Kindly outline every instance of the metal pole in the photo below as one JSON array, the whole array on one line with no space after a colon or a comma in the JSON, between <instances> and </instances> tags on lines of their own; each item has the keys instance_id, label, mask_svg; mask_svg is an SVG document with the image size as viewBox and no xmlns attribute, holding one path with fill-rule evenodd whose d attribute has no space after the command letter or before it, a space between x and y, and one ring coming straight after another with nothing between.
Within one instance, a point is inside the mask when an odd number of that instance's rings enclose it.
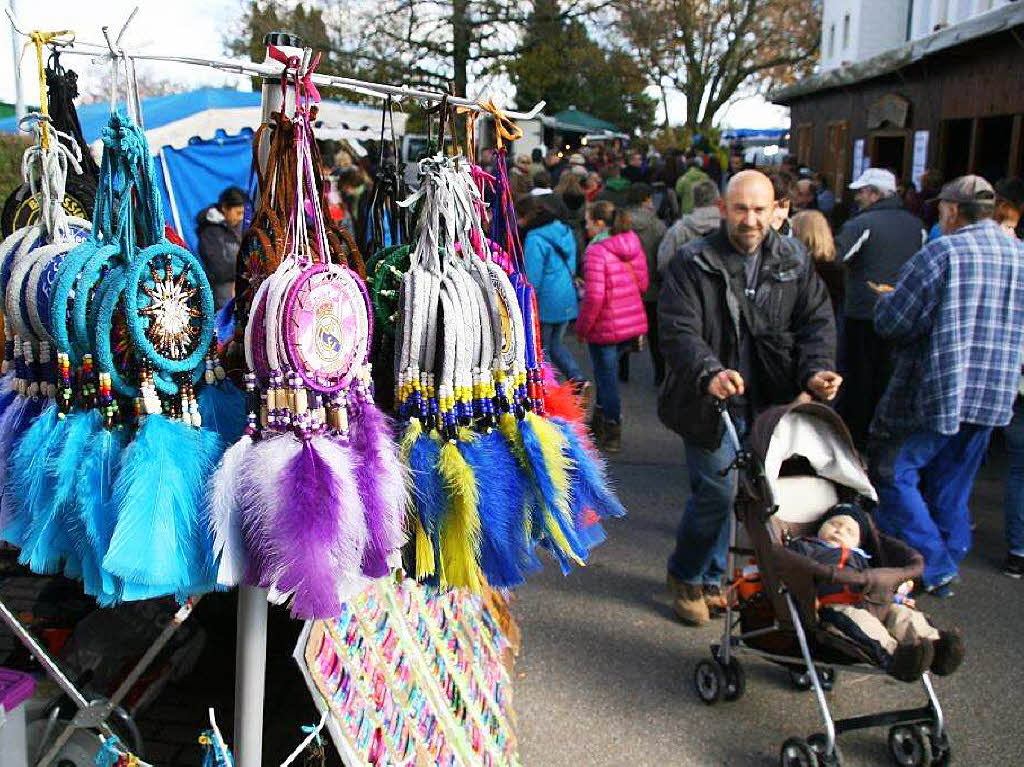
<instances>
[{"instance_id":1,"label":"metal pole","mask_svg":"<svg viewBox=\"0 0 1024 767\"><path fill-rule=\"evenodd\" d=\"M265 688L268 602L266 589L246 586L240 586L236 630L237 635L234 737L236 767L260 767L262 759L263 718ZM271 113L287 107L283 102L281 84L266 77L262 84L262 123L268 123ZM264 42L277 44L288 55L302 55L301 41L285 36L268 35ZM257 147L259 163L264 169L268 158L269 142L269 136L262 147Z\"/></svg>"},{"instance_id":2,"label":"metal pole","mask_svg":"<svg viewBox=\"0 0 1024 767\"><path fill-rule=\"evenodd\" d=\"M22 80L20 70L20 55L18 41L18 37L13 20L17 17L16 0L9 0L8 5L10 14L11 42L13 67L15 90L15 115L17 120L20 120L26 113L22 89Z\"/></svg>"}]
</instances>

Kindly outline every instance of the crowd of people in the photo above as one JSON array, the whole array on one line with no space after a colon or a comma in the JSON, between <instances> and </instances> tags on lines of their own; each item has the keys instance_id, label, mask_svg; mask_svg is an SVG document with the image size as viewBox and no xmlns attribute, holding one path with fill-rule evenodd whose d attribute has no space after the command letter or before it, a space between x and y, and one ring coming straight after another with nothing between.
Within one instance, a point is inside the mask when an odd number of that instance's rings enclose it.
<instances>
[{"instance_id":1,"label":"crowd of people","mask_svg":"<svg viewBox=\"0 0 1024 767\"><path fill-rule=\"evenodd\" d=\"M570 153L538 150L509 159L525 268L536 293L544 358L593 405L590 425L597 446L610 454L622 450L624 415L619 386L630 379L630 355L646 350L652 358L660 419L683 438L691 491L666 569L676 615L686 624L702 625L723 608L728 518L737 494L732 449L724 443L720 409L726 407L740 435L746 437L757 415L770 406L815 400L836 408L866 460L880 499L873 518L880 529L922 552L925 562L922 589L941 598L951 596L972 541L968 498L994 429L1003 427L1010 464L1006 496L1007 576L1024 577L1024 246L1020 239L1024 183L1012 178L993 185L977 175L944 181L934 170L906 189L888 168L868 168L838 196L825 178L785 156L779 165L756 170L734 151L724 164L713 151L615 154L601 145ZM244 194L231 188L197 220L200 248L220 305L230 297L231 264L237 251ZM326 168L333 214L343 222L370 184L370 175L345 155L339 168ZM565 338L572 333L587 348L591 363L589 377ZM477 160L487 170L495 156L485 148Z\"/></svg>"}]
</instances>

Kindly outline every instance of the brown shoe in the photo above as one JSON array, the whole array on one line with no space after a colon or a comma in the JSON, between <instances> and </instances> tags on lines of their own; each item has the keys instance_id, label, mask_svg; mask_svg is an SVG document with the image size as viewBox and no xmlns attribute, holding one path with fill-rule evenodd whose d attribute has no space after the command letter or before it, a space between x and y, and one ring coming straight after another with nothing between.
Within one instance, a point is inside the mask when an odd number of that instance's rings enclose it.
<instances>
[{"instance_id":1,"label":"brown shoe","mask_svg":"<svg viewBox=\"0 0 1024 767\"><path fill-rule=\"evenodd\" d=\"M608 453L612 454L621 452L622 446L622 426L621 421L617 422L607 421L604 422L604 432L603 449Z\"/></svg>"},{"instance_id":2,"label":"brown shoe","mask_svg":"<svg viewBox=\"0 0 1024 767\"><path fill-rule=\"evenodd\" d=\"M727 604L725 594L720 586L714 585L704 585L703 590L703 597L709 612L713 616L726 611Z\"/></svg>"},{"instance_id":3,"label":"brown shoe","mask_svg":"<svg viewBox=\"0 0 1024 767\"><path fill-rule=\"evenodd\" d=\"M592 396L592 387L590 381L582 380L573 381L573 385L578 398L579 405L583 413L589 412Z\"/></svg>"},{"instance_id":4,"label":"brown shoe","mask_svg":"<svg viewBox=\"0 0 1024 767\"><path fill-rule=\"evenodd\" d=\"M710 619L707 603L704 598L703 588L702 584L691 584L682 582L670 574L667 574L667 585L673 597L673 608L678 618L687 625L698 626L707 623Z\"/></svg>"}]
</instances>

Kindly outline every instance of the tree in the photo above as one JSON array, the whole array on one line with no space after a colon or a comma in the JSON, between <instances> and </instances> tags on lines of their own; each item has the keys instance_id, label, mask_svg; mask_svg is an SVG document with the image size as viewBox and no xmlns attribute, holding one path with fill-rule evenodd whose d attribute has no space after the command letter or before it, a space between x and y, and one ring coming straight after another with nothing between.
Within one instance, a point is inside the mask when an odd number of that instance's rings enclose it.
<instances>
[{"instance_id":1,"label":"tree","mask_svg":"<svg viewBox=\"0 0 1024 767\"><path fill-rule=\"evenodd\" d=\"M615 0L619 24L634 54L643 61L664 94L667 87L684 93L686 101L686 128L694 133L710 129L716 113L745 86L764 88L790 81L810 71L819 44L820 30L819 0Z\"/></svg>"},{"instance_id":2,"label":"tree","mask_svg":"<svg viewBox=\"0 0 1024 767\"><path fill-rule=\"evenodd\" d=\"M537 0L524 29L522 53L506 65L507 74L515 87L518 107L528 109L540 100L546 101L546 112L555 113L573 106L608 121L628 132L649 130L653 126L655 102L643 92L648 84L647 76L629 54L620 50L604 50L594 41L581 20L563 17L556 0Z\"/></svg>"},{"instance_id":3,"label":"tree","mask_svg":"<svg viewBox=\"0 0 1024 767\"><path fill-rule=\"evenodd\" d=\"M189 90L190 86L185 84L164 78L151 72L138 71L135 80L140 100L179 93ZM105 67L100 75L87 80L80 97L80 103L84 104L105 102L109 101L111 86L111 74L109 68ZM123 100L125 85L124 76L121 72L117 82L117 93Z\"/></svg>"}]
</instances>

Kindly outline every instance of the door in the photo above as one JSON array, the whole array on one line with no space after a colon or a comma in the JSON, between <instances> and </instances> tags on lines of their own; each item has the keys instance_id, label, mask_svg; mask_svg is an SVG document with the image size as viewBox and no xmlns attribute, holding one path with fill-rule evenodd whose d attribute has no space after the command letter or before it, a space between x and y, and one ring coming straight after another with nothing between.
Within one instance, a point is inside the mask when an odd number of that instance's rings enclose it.
<instances>
[{"instance_id":1,"label":"door","mask_svg":"<svg viewBox=\"0 0 1024 767\"><path fill-rule=\"evenodd\" d=\"M842 199L846 186L849 181L848 175L849 157L849 121L838 121L827 124L826 128L825 155L823 165L823 172L831 182L833 191L837 199Z\"/></svg>"}]
</instances>

